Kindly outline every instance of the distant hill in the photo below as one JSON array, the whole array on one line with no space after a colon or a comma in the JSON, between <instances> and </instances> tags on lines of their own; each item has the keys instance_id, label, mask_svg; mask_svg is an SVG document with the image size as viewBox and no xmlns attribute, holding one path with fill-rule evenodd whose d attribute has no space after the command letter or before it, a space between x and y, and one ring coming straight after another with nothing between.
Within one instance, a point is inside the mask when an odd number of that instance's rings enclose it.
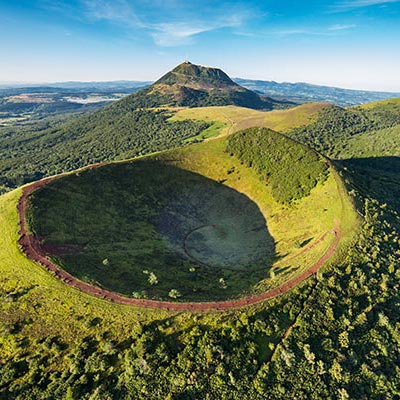
<instances>
[{"instance_id":1,"label":"distant hill","mask_svg":"<svg viewBox=\"0 0 400 400\"><path fill-rule=\"evenodd\" d=\"M7 96L25 93L83 93L87 92L110 93L120 93L133 94L125 100L130 107L141 108L168 106L178 106L193 107L234 105L255 109L268 110L276 108L286 108L294 104L286 101L276 101L265 96L261 96L250 90L243 87L236 83L224 72L218 68L206 67L193 64L189 62L184 62L167 73L154 83L149 82L131 81L97 82L63 82L47 84L0 84L0 96Z\"/></svg>"},{"instance_id":2,"label":"distant hill","mask_svg":"<svg viewBox=\"0 0 400 400\"><path fill-rule=\"evenodd\" d=\"M232 81L226 73L217 68L206 67L193 64L189 62L184 62L163 76L152 85L126 98L122 101L127 105L146 108L150 107L169 106L199 107L233 105L255 109L270 110L276 108L286 108L294 103L282 101L276 101L267 97L262 97L252 91L245 88Z\"/></svg>"},{"instance_id":3,"label":"distant hill","mask_svg":"<svg viewBox=\"0 0 400 400\"><path fill-rule=\"evenodd\" d=\"M399 97L400 93L348 89L316 85L308 83L295 83L287 82L279 83L274 81L254 80L242 78L230 78L221 70L214 68L207 68L188 63L183 63L154 83L153 90L148 90L156 104L161 100L174 103L185 103L190 106L193 99L194 103L203 105L207 102L206 97L211 104L206 105L243 105L239 103L250 104L251 108L256 108L272 102L276 106L280 106L282 101L287 101L299 103L314 102L328 102L342 106L348 106L357 105ZM116 93L131 94L149 86L154 82L146 81L134 81L123 80L119 81L91 82L73 82L41 83L30 84L24 83L0 83L0 96L13 95L24 93ZM230 90L241 92L238 100L235 95L228 96L220 96ZM220 86L218 90L211 93L209 85L215 85ZM257 97L248 91L256 92ZM232 102L226 103L230 96ZM264 99L270 96L274 99ZM203 94L208 91L208 96ZM263 103L259 102L260 96ZM169 97L163 98L169 93Z\"/></svg>"},{"instance_id":4,"label":"distant hill","mask_svg":"<svg viewBox=\"0 0 400 400\"><path fill-rule=\"evenodd\" d=\"M110 93L120 92L121 93L131 93L151 84L153 82L145 81L132 81L123 80L119 81L82 82L76 81L49 83L35 83L31 84L25 83L18 83L8 84L0 82L0 95L10 95L24 93L41 93L45 92L52 93L58 92L69 93L67 92L76 93L85 93L89 92Z\"/></svg>"},{"instance_id":5,"label":"distant hill","mask_svg":"<svg viewBox=\"0 0 400 400\"><path fill-rule=\"evenodd\" d=\"M260 96L232 81L227 74L220 69L196 65L189 62L184 62L167 73L149 87L147 82L127 81L105 82L69 82L49 84L48 86L38 86L34 85L20 88L12 86L2 89L0 83L0 110L5 118L26 117L27 113L38 115L42 117L54 110L61 112L85 111L83 104L99 102L106 104L116 100L121 95L129 93L125 98L113 105L110 111L113 119L118 118L118 114L145 108L172 107L194 107L234 105L259 110L265 110L280 109L292 107L295 103L284 101L276 101L270 98ZM91 104L92 109L97 107Z\"/></svg>"},{"instance_id":6,"label":"distant hill","mask_svg":"<svg viewBox=\"0 0 400 400\"><path fill-rule=\"evenodd\" d=\"M50 116L73 113L80 113L93 111L105 105L115 101L126 95L136 92L149 84L148 82L122 81L116 81L114 82L65 82L49 84L33 84L29 85L25 84L0 84L0 125L5 125L22 124L31 119L42 119Z\"/></svg>"},{"instance_id":7,"label":"distant hill","mask_svg":"<svg viewBox=\"0 0 400 400\"><path fill-rule=\"evenodd\" d=\"M305 83L292 83L286 82L280 83L273 81L254 80L238 78L234 78L235 82L262 95L270 96L276 99L298 102L302 103L307 102L330 102L337 105L346 106L358 105L366 103L400 97L400 93L388 92L382 92L346 89L326 86L322 86Z\"/></svg>"}]
</instances>

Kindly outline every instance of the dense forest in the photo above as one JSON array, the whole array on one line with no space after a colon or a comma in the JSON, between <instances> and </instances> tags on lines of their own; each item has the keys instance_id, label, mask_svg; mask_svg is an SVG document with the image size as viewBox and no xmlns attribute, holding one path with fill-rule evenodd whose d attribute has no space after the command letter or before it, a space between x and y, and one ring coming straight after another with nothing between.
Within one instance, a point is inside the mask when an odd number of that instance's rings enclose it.
<instances>
[{"instance_id":1,"label":"dense forest","mask_svg":"<svg viewBox=\"0 0 400 400\"><path fill-rule=\"evenodd\" d=\"M147 153L180 146L189 138L195 136L210 126L207 122L190 121L166 122L171 114L165 111L139 110L131 109L123 103L118 103L104 108L96 112L72 119L65 123L49 123L43 122L25 127L4 128L0 132L0 186L0 192L49 175L72 170L90 164L109 160L124 159Z\"/></svg>"},{"instance_id":2,"label":"dense forest","mask_svg":"<svg viewBox=\"0 0 400 400\"><path fill-rule=\"evenodd\" d=\"M327 165L323 161L321 157L310 149L283 136L267 128L250 128L250 129L231 135L228 140L226 152L237 157L248 166L254 168L262 179L266 179L272 188L272 195L278 202L285 203L300 199L310 193L311 189L315 187L318 182L326 178L328 171ZM292 167L296 164L296 168Z\"/></svg>"},{"instance_id":3,"label":"dense forest","mask_svg":"<svg viewBox=\"0 0 400 400\"><path fill-rule=\"evenodd\" d=\"M332 107L328 107L319 113L317 120L313 123L304 127L296 128L287 133L289 136L318 150L333 158L337 157L344 150L349 139L354 136L393 127L400 125L400 101L386 101L382 104L378 103L374 106L369 107L343 108L336 106Z\"/></svg>"}]
</instances>

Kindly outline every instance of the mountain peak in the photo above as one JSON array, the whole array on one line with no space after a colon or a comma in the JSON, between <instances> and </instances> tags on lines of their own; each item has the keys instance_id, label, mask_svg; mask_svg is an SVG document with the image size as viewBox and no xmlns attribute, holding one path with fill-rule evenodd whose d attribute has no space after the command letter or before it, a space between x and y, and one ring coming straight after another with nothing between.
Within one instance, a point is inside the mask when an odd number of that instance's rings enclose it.
<instances>
[{"instance_id":1,"label":"mountain peak","mask_svg":"<svg viewBox=\"0 0 400 400\"><path fill-rule=\"evenodd\" d=\"M218 88L230 86L237 87L239 86L231 80L227 74L220 69L193 64L188 61L185 61L177 66L172 70L160 78L155 84L187 86L197 89L201 88L208 89L213 87Z\"/></svg>"},{"instance_id":2,"label":"mountain peak","mask_svg":"<svg viewBox=\"0 0 400 400\"><path fill-rule=\"evenodd\" d=\"M286 104L267 98L262 98L257 94L243 87L236 83L224 72L218 68L209 67L193 64L186 60L164 75L151 86L123 99L123 103L132 108L167 107L196 107L217 106L234 105L248 108L269 110L275 107L278 108L286 107Z\"/></svg>"}]
</instances>

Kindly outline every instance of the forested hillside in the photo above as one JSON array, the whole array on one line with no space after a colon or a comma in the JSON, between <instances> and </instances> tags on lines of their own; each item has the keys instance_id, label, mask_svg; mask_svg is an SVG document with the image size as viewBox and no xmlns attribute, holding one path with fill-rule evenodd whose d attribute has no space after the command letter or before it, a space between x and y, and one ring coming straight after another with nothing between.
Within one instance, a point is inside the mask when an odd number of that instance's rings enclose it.
<instances>
[{"instance_id":1,"label":"forested hillside","mask_svg":"<svg viewBox=\"0 0 400 400\"><path fill-rule=\"evenodd\" d=\"M400 372L398 363L400 343L399 329L400 247L400 101L395 99L350 109L333 108L324 110L314 124L288 132L296 139L333 158L357 203L364 220L363 228L355 245L348 253L343 261L327 272L317 286L314 295L309 298L297 326L281 348L279 355L263 372L264 381L277 378L278 389L264 387L273 398L281 398L279 394L302 382L304 398L318 398L317 392L328 383L331 387L330 394L320 398L359 399L397 399L400 395ZM331 392L336 390L336 398Z\"/></svg>"},{"instance_id":2,"label":"forested hillside","mask_svg":"<svg viewBox=\"0 0 400 400\"><path fill-rule=\"evenodd\" d=\"M272 186L272 195L278 202L285 203L300 199L310 193L311 189L315 187L318 182L327 177L327 166L323 161L321 157L306 147L299 144L267 128L251 128L245 131L237 133L229 137L226 151L239 158L240 161L255 169L262 179L267 181ZM293 165L297 166L293 170Z\"/></svg>"},{"instance_id":3,"label":"forested hillside","mask_svg":"<svg viewBox=\"0 0 400 400\"><path fill-rule=\"evenodd\" d=\"M340 107L330 107L321 111L316 121L308 126L293 129L287 133L289 136L318 150L325 153L331 157L335 158L344 150L349 139L358 135L393 127L400 125L400 101L396 99L379 103L373 103L369 106L349 108L345 109Z\"/></svg>"},{"instance_id":4,"label":"forested hillside","mask_svg":"<svg viewBox=\"0 0 400 400\"><path fill-rule=\"evenodd\" d=\"M170 115L168 112L145 110L132 110L120 103L118 105L108 106L101 110L72 120L66 123L48 126L41 124L37 130L24 127L3 129L0 138L0 183L3 191L33 180L39 179L44 176L71 170L90 164L109 160L122 159L178 146L183 144L186 139L197 135L210 125L204 122L185 120L187 121L166 122Z\"/></svg>"}]
</instances>

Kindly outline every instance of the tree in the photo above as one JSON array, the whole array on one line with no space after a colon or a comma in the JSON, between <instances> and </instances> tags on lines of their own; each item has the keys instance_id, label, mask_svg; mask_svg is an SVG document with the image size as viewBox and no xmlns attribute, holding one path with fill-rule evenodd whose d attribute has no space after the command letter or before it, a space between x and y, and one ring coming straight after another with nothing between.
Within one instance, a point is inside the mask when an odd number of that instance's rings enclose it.
<instances>
[{"instance_id":1,"label":"tree","mask_svg":"<svg viewBox=\"0 0 400 400\"><path fill-rule=\"evenodd\" d=\"M181 297L181 295L179 291L175 289L171 289L169 292L169 297L176 299L176 298Z\"/></svg>"}]
</instances>

